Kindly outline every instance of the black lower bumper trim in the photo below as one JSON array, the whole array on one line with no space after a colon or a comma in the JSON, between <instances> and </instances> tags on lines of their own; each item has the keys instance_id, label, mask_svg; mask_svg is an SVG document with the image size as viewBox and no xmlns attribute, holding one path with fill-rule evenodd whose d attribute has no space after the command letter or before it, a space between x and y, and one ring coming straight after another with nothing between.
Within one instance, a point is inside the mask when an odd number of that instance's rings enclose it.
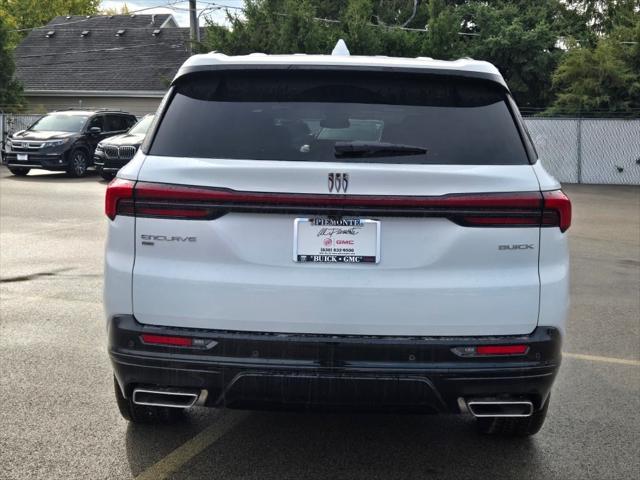
<instances>
[{"instance_id":1,"label":"black lower bumper trim","mask_svg":"<svg viewBox=\"0 0 640 480\"><path fill-rule=\"evenodd\" d=\"M61 154L41 154L27 153L29 159L25 161L17 161L17 153L12 152L10 153L4 152L3 162L9 167L16 168L37 168L51 170L64 170L68 164L67 158Z\"/></svg>"},{"instance_id":2,"label":"black lower bumper trim","mask_svg":"<svg viewBox=\"0 0 640 480\"><path fill-rule=\"evenodd\" d=\"M130 160L124 160L107 158L103 155L94 153L93 161L95 166L100 169L106 172L116 172L126 165Z\"/></svg>"},{"instance_id":3,"label":"black lower bumper trim","mask_svg":"<svg viewBox=\"0 0 640 480\"><path fill-rule=\"evenodd\" d=\"M560 334L555 328L540 327L527 336L422 338L414 337L366 337L307 335L290 335L167 328L139 324L131 315L112 318L109 327L109 350L116 377L127 396L137 384L202 389L208 390L206 405L214 407L249 408L392 410L460 413L459 398L490 397L526 398L532 401L536 409L541 408L548 395L560 363ZM469 345L526 343L530 348L526 355L517 357L461 358L450 351L454 347ZM144 333L197 337L215 340L211 349L200 349L144 345L139 338Z\"/></svg>"}]
</instances>

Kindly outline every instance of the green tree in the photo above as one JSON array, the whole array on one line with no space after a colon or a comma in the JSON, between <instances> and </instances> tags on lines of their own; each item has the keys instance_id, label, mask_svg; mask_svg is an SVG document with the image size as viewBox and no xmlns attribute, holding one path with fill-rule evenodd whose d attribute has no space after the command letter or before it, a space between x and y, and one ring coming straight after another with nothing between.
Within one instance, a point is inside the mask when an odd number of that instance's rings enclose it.
<instances>
[{"instance_id":1,"label":"green tree","mask_svg":"<svg viewBox=\"0 0 640 480\"><path fill-rule=\"evenodd\" d=\"M589 30L597 36L607 35L620 26L620 19L628 19L640 13L640 0L565 0L569 11L575 12L582 20L582 22L589 25Z\"/></svg>"},{"instance_id":2,"label":"green tree","mask_svg":"<svg viewBox=\"0 0 640 480\"><path fill-rule=\"evenodd\" d=\"M16 29L24 31L19 33L24 36L29 32L24 29L29 29L41 26L47 23L54 17L60 15L92 15L97 13L100 4L100 0L0 0L0 16L4 16L12 19L8 22L14 25Z\"/></svg>"},{"instance_id":3,"label":"green tree","mask_svg":"<svg viewBox=\"0 0 640 480\"><path fill-rule=\"evenodd\" d=\"M542 0L535 2L524 0L503 1L499 0L491 2L468 2L460 7L463 13L464 32L477 34L477 36L466 36L463 51L466 56L491 62L497 67L505 78L520 107L534 108L545 107L552 100L551 85L551 77L564 52L560 40L564 36L566 24L563 18L567 6L558 0Z\"/></svg>"},{"instance_id":4,"label":"green tree","mask_svg":"<svg viewBox=\"0 0 640 480\"><path fill-rule=\"evenodd\" d=\"M243 54L253 52L276 53L329 53L339 38L344 38L352 54L388 54L397 55L417 53L418 47L415 37L384 23L375 24L378 1L370 0L338 0L334 1L312 0L247 0L242 15L228 13L228 27L213 24L209 24L205 44L207 48L229 54Z\"/></svg>"},{"instance_id":5,"label":"green tree","mask_svg":"<svg viewBox=\"0 0 640 480\"><path fill-rule=\"evenodd\" d=\"M6 18L0 15L0 111L10 112L20 110L23 104L22 91L22 87L13 77L15 67L9 42L10 35Z\"/></svg>"},{"instance_id":6,"label":"green tree","mask_svg":"<svg viewBox=\"0 0 640 480\"><path fill-rule=\"evenodd\" d=\"M382 38L385 33L383 28L372 26L371 22L374 14L374 4L373 0L351 0L348 4L341 18L341 36L345 41L352 54L376 55L383 51L383 42Z\"/></svg>"},{"instance_id":7,"label":"green tree","mask_svg":"<svg viewBox=\"0 0 640 480\"><path fill-rule=\"evenodd\" d=\"M300 52L313 53L326 53L330 45L330 38L334 36L331 32L332 28L331 24L314 20L316 15L313 3L308 0L247 0L242 16L231 13L227 14L230 28L217 25L210 25L204 42L210 49L234 55L258 52L275 54Z\"/></svg>"},{"instance_id":8,"label":"green tree","mask_svg":"<svg viewBox=\"0 0 640 480\"><path fill-rule=\"evenodd\" d=\"M426 56L443 59L466 57L488 61L497 66L509 85L518 103L524 108L544 110L570 85L565 81L557 80L553 84L554 73L565 57L577 55L568 45L593 49L604 39L633 36L635 22L640 18L640 0L452 0L247 0L244 15L230 15L228 27L211 25L205 45L208 49L230 54L241 54L253 52L276 53L329 53L339 38L343 38L352 54L365 54L413 57ZM623 64L631 67L631 75L638 70L638 47L627 43L620 43L625 46L617 52L619 62L612 62L611 69ZM623 72L615 71L627 83L631 77Z\"/></svg>"},{"instance_id":9,"label":"green tree","mask_svg":"<svg viewBox=\"0 0 640 480\"><path fill-rule=\"evenodd\" d=\"M625 112L630 116L640 116L640 18L636 16L635 25L616 27L609 36L600 38L595 48L575 46L568 51L553 76L553 86L558 95L546 114L594 115L606 116L613 112Z\"/></svg>"},{"instance_id":10,"label":"green tree","mask_svg":"<svg viewBox=\"0 0 640 480\"><path fill-rule=\"evenodd\" d=\"M428 56L440 59L451 59L460 56L463 51L464 46L461 39L462 15L461 10L454 5L447 5L444 0L430 0L428 3L428 12L427 35L423 37L423 45L422 54Z\"/></svg>"}]
</instances>

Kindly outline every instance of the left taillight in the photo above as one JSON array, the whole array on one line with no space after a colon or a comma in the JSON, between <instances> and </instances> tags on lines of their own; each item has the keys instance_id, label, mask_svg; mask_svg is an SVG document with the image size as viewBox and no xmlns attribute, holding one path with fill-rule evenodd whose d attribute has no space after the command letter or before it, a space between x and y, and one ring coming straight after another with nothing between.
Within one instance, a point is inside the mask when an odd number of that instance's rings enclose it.
<instances>
[{"instance_id":1,"label":"left taillight","mask_svg":"<svg viewBox=\"0 0 640 480\"><path fill-rule=\"evenodd\" d=\"M572 208L570 199L567 196L562 190L542 192L543 200L543 211L542 226L555 226L559 227L561 232L565 232L570 227L572 218Z\"/></svg>"},{"instance_id":2,"label":"left taillight","mask_svg":"<svg viewBox=\"0 0 640 480\"><path fill-rule=\"evenodd\" d=\"M118 213L132 215L134 206L133 197L135 181L117 178L111 181L107 187L105 199L105 213L110 220L114 220Z\"/></svg>"}]
</instances>

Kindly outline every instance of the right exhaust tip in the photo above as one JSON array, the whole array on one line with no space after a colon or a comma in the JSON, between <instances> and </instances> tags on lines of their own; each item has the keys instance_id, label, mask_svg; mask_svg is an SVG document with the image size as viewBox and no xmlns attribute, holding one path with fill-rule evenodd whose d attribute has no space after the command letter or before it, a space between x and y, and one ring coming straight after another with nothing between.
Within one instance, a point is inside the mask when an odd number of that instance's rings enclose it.
<instances>
[{"instance_id":1,"label":"right exhaust tip","mask_svg":"<svg viewBox=\"0 0 640 480\"><path fill-rule=\"evenodd\" d=\"M133 403L137 405L177 408L181 408L185 409L194 406L199 398L199 394L188 391L180 391L164 389L135 388L133 392L132 399Z\"/></svg>"},{"instance_id":2,"label":"right exhaust tip","mask_svg":"<svg viewBox=\"0 0 640 480\"><path fill-rule=\"evenodd\" d=\"M490 417L528 417L532 415L534 410L533 403L528 400L467 400L467 407L470 413L477 418Z\"/></svg>"}]
</instances>

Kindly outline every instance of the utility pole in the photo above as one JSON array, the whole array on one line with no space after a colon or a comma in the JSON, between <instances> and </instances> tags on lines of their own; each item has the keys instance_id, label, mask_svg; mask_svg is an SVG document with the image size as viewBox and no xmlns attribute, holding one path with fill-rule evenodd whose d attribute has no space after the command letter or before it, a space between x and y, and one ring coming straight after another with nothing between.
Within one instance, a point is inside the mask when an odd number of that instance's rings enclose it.
<instances>
[{"instance_id":1,"label":"utility pole","mask_svg":"<svg viewBox=\"0 0 640 480\"><path fill-rule=\"evenodd\" d=\"M199 40L199 30L197 12L196 4L196 0L189 0L189 9L190 29L190 33L191 53L194 54L196 44Z\"/></svg>"}]
</instances>

